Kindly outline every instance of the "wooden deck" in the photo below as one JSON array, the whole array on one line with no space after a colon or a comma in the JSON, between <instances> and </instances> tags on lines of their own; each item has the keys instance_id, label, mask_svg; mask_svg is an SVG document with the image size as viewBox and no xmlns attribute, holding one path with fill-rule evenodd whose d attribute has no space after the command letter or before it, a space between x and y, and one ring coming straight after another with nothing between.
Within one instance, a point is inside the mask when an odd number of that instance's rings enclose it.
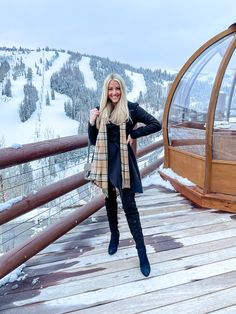
<instances>
[{"instance_id":1,"label":"wooden deck","mask_svg":"<svg viewBox=\"0 0 236 314\"><path fill-rule=\"evenodd\" d=\"M24 270L27 275L26 280L12 283L0 288L0 312L10 314L23 314L98 313L102 314L107 313L156 313L172 314L181 313L236 313L236 215L211 209L200 209L196 207L177 193L158 186L151 186L136 198L140 213L149 257L152 269L150 277L146 278L140 272L136 251L122 210L119 214L119 220L121 235L120 247L117 253L111 257L107 253L107 249L109 237L108 227L104 208L99 211L92 217L27 262L27 266Z\"/></svg>"}]
</instances>

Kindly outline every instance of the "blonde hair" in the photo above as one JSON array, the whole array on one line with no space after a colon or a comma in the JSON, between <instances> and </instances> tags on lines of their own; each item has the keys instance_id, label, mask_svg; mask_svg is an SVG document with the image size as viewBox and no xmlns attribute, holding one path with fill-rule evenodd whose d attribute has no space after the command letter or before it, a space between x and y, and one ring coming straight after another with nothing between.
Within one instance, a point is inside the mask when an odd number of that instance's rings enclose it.
<instances>
[{"instance_id":1,"label":"blonde hair","mask_svg":"<svg viewBox=\"0 0 236 314\"><path fill-rule=\"evenodd\" d=\"M121 76L117 74L111 73L105 78L103 86L102 94L100 102L100 114L96 121L97 125L97 128L99 128L101 121L102 119L106 125L109 121L110 122L114 124L119 125L128 120L129 118L129 114L127 96L125 83ZM108 88L109 84L112 80L116 81L119 83L121 91L121 97L118 103L113 106L111 102L108 97Z\"/></svg>"}]
</instances>

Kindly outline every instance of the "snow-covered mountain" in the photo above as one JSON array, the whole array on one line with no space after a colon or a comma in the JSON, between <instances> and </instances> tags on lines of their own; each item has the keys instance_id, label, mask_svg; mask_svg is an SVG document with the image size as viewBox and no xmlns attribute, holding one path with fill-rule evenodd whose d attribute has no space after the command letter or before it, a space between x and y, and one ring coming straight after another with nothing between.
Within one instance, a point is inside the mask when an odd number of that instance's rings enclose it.
<instances>
[{"instance_id":1,"label":"snow-covered mountain","mask_svg":"<svg viewBox=\"0 0 236 314\"><path fill-rule=\"evenodd\" d=\"M11 67L10 73L7 75L11 80L12 97L0 96L0 136L3 146L9 146L15 143L24 144L47 138L77 134L78 123L64 115L64 101L67 100L67 96L56 93L55 100L51 100L51 105L46 107L45 102L46 93L51 90L50 85L50 80L52 73L58 70L68 59L69 55L65 53L59 53L59 56L48 71L45 71L44 66L45 66L44 62L46 56L49 60L53 52L50 51L46 52L32 52L28 54L17 54L9 56L9 63ZM19 106L24 97L23 87L26 83L26 79L24 75L20 76L15 80L12 79L12 69L20 57L27 68L31 67L33 71L33 85L37 88L39 95L39 99L37 103L37 108L29 120L22 123L19 116ZM41 75L36 74L35 62L41 66ZM44 61L41 63L39 62L40 58Z\"/></svg>"},{"instance_id":2,"label":"snow-covered mountain","mask_svg":"<svg viewBox=\"0 0 236 314\"><path fill-rule=\"evenodd\" d=\"M6 147L15 144L23 144L53 138L78 134L78 121L72 119L65 114L64 103L72 99L67 95L55 91L55 99L50 98L50 105L47 104L47 98L51 93L51 78L52 74L60 71L69 61L71 54L63 51L51 51L47 49L39 49L35 51L19 49L20 50L0 49L0 63L7 61L10 67L0 85L0 147ZM32 76L31 81L32 85L36 87L38 94L38 100L36 104L36 109L27 121L22 122L19 115L19 107L24 98L24 85L28 82L27 71L30 67L32 70ZM147 94L147 84L143 73L138 69L131 69L128 65L124 72L132 83L128 95L128 99L132 101L138 100L140 96ZM81 55L79 62L77 64L84 80L84 86L89 89L96 91L98 88L98 83L91 68L91 56ZM4 95L3 90L9 80L11 85L11 97ZM19 64L24 64L24 71L16 76L16 69ZM167 81L164 81L161 90L162 97L165 97L166 91ZM152 83L157 84L157 82Z\"/></svg>"}]
</instances>

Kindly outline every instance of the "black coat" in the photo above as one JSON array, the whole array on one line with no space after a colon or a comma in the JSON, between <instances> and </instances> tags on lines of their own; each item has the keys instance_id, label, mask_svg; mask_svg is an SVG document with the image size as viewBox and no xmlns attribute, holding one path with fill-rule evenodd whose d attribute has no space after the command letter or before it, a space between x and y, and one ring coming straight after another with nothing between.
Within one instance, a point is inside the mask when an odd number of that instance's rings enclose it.
<instances>
[{"instance_id":1,"label":"black coat","mask_svg":"<svg viewBox=\"0 0 236 314\"><path fill-rule=\"evenodd\" d=\"M131 136L131 138L136 139L140 137L148 135L161 130L161 126L157 119L148 113L136 103L128 102L129 113L131 118L126 124L126 134ZM113 185L119 189L121 189L122 180L121 175L121 167L119 126L109 123L107 126L108 152L108 173L109 179ZM138 167L136 158L132 149L128 143L128 151L130 174L131 191L135 193L136 192L142 193L143 192L140 175ZM96 125L92 126L89 123L88 131L89 139L91 144L95 146L98 132ZM134 126L139 122L146 125L133 130Z\"/></svg>"}]
</instances>

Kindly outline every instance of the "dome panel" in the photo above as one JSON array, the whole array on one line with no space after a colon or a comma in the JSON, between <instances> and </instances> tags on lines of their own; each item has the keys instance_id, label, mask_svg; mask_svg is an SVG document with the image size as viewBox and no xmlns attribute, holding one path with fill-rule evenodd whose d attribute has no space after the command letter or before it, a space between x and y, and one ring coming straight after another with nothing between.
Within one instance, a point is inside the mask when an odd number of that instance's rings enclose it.
<instances>
[{"instance_id":1,"label":"dome panel","mask_svg":"<svg viewBox=\"0 0 236 314\"><path fill-rule=\"evenodd\" d=\"M160 170L161 175L170 181L178 191L202 207L211 207L229 211L236 212L236 87L236 22L226 30L211 39L196 51L183 67L172 84L166 101L163 118L163 135L165 155L164 160L164 168L169 168L180 177L187 178L193 185L188 186L169 177L164 170Z\"/></svg>"},{"instance_id":2,"label":"dome panel","mask_svg":"<svg viewBox=\"0 0 236 314\"><path fill-rule=\"evenodd\" d=\"M205 157L205 152L206 122L210 98L215 78L220 64L225 52L233 37L233 35L229 35L207 49L195 60L186 72L185 72L176 89L171 102L168 118L168 132L169 144L178 148L178 149L188 151Z\"/></svg>"},{"instance_id":3,"label":"dome panel","mask_svg":"<svg viewBox=\"0 0 236 314\"><path fill-rule=\"evenodd\" d=\"M213 140L213 159L224 160L229 160L236 161L236 52L235 49L231 58L224 75L220 89L217 101L214 119Z\"/></svg>"}]
</instances>

